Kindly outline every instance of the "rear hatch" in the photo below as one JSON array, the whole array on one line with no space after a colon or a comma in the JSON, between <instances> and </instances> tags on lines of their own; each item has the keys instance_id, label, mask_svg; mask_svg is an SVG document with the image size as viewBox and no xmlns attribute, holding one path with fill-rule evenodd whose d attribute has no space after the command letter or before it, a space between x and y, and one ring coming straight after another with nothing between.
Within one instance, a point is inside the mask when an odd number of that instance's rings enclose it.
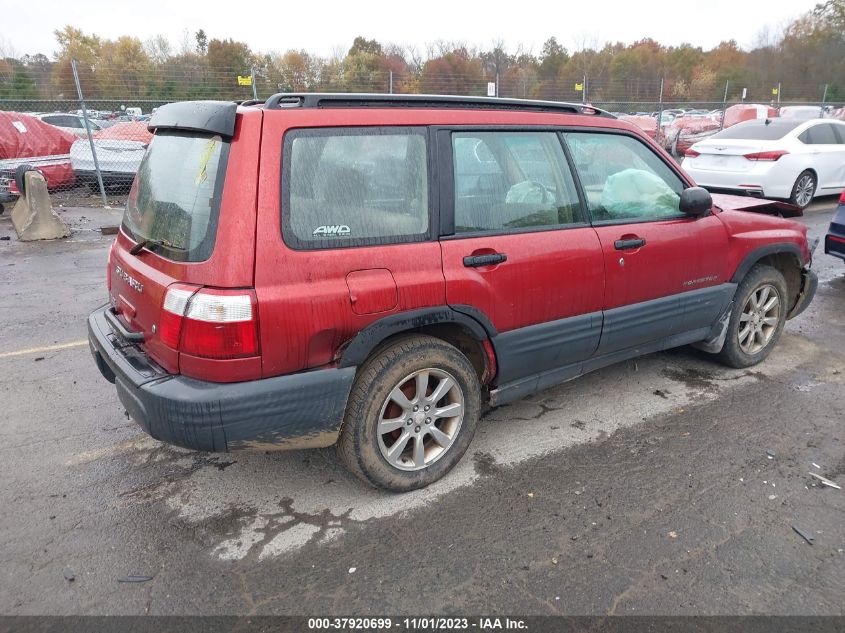
<instances>
[{"instance_id":1,"label":"rear hatch","mask_svg":"<svg viewBox=\"0 0 845 633\"><path fill-rule=\"evenodd\" d=\"M237 288L249 288L253 285L255 208L258 145L250 134L235 134L235 113L231 111L231 133L225 134L220 130L186 129L177 123L159 126L142 161L130 193L120 232L109 256L108 276L110 301L116 314L128 331L144 335L142 346L151 358L170 373L181 373L186 360L181 349L180 331L167 333L168 319L163 309L170 288L170 303L181 297L189 297L203 289L225 293ZM232 175L242 156L247 158L254 181L245 183ZM254 110L252 118L258 117L260 130L260 112ZM237 116L238 127L242 127L244 117Z\"/></svg>"}]
</instances>

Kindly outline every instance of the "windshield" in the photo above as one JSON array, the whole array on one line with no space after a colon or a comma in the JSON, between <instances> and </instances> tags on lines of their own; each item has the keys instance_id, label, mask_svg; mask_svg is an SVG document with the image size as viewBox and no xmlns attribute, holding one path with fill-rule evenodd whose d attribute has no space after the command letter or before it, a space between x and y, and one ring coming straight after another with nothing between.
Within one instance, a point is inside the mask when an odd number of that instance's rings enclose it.
<instances>
[{"instance_id":1,"label":"windshield","mask_svg":"<svg viewBox=\"0 0 845 633\"><path fill-rule=\"evenodd\" d=\"M763 140L779 140L802 123L798 120L769 119L768 125L765 120L756 120L746 121L726 129L712 136L711 139Z\"/></svg>"},{"instance_id":2,"label":"windshield","mask_svg":"<svg viewBox=\"0 0 845 633\"><path fill-rule=\"evenodd\" d=\"M127 202L123 226L136 241L148 240L156 253L173 260L197 262L208 259L213 249L228 146L220 137L172 132L160 132L153 138L142 161Z\"/></svg>"}]
</instances>

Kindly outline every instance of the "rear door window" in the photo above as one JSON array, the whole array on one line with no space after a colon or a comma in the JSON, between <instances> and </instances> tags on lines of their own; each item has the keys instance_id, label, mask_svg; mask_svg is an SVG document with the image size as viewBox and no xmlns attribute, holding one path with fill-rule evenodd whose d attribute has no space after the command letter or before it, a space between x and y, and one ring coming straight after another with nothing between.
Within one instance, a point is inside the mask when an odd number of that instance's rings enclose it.
<instances>
[{"instance_id":1,"label":"rear door window","mask_svg":"<svg viewBox=\"0 0 845 633\"><path fill-rule=\"evenodd\" d=\"M551 228L581 222L577 192L558 135L554 132L493 131L489 132L456 132L452 136L455 189L455 233L505 232L544 227Z\"/></svg>"},{"instance_id":2,"label":"rear door window","mask_svg":"<svg viewBox=\"0 0 845 633\"><path fill-rule=\"evenodd\" d=\"M173 260L194 262L206 260L212 253L215 240L220 201L229 147L220 137L179 132L159 132L153 138L142 161L128 198L122 227L137 241L148 240L148 247L159 255Z\"/></svg>"},{"instance_id":3,"label":"rear door window","mask_svg":"<svg viewBox=\"0 0 845 633\"><path fill-rule=\"evenodd\" d=\"M686 185L676 173L643 143L629 136L610 133L586 133L574 132L565 134L565 139L571 151L575 166L581 181L593 220L597 222L644 221L683 217L679 210L680 195Z\"/></svg>"},{"instance_id":4,"label":"rear door window","mask_svg":"<svg viewBox=\"0 0 845 633\"><path fill-rule=\"evenodd\" d=\"M316 130L293 130L284 136L282 186L282 222L283 238L288 245L300 249L344 247L422 241L429 235L429 204L426 130L417 128L333 128Z\"/></svg>"}]
</instances>

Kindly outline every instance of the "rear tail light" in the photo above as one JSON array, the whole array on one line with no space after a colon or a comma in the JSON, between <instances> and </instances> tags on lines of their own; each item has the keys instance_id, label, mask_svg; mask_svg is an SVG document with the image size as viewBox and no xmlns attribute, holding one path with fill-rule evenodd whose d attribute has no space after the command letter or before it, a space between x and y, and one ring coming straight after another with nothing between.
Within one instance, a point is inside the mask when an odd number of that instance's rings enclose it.
<instances>
[{"instance_id":1,"label":"rear tail light","mask_svg":"<svg viewBox=\"0 0 845 633\"><path fill-rule=\"evenodd\" d=\"M745 154L744 157L749 160L760 161L777 161L781 157L788 154L788 151L780 150L774 150L772 151L768 151Z\"/></svg>"},{"instance_id":2,"label":"rear tail light","mask_svg":"<svg viewBox=\"0 0 845 633\"><path fill-rule=\"evenodd\" d=\"M194 356L216 359L231 359L258 355L259 348L257 304L254 290L228 290L205 288L183 284L174 284L168 288L163 304L159 328L159 336L163 343L171 348Z\"/></svg>"},{"instance_id":3,"label":"rear tail light","mask_svg":"<svg viewBox=\"0 0 845 633\"><path fill-rule=\"evenodd\" d=\"M845 204L845 191L844 189L841 195L840 194L839 203L841 204Z\"/></svg>"},{"instance_id":4,"label":"rear tail light","mask_svg":"<svg viewBox=\"0 0 845 633\"><path fill-rule=\"evenodd\" d=\"M688 157L692 158L700 156L700 152L694 150L690 148L691 149L687 149L684 153L685 156Z\"/></svg>"}]
</instances>

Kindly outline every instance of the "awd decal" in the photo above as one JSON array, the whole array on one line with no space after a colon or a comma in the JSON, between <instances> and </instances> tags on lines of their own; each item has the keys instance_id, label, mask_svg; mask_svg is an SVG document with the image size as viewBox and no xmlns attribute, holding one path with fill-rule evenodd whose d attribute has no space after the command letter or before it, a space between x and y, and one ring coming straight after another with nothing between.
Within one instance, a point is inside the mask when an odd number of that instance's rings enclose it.
<instances>
[{"instance_id":1,"label":"awd decal","mask_svg":"<svg viewBox=\"0 0 845 633\"><path fill-rule=\"evenodd\" d=\"M344 224L338 225L325 225L317 227L313 232L312 235L316 236L320 235L327 236L345 236L350 234L351 230L349 226Z\"/></svg>"}]
</instances>

